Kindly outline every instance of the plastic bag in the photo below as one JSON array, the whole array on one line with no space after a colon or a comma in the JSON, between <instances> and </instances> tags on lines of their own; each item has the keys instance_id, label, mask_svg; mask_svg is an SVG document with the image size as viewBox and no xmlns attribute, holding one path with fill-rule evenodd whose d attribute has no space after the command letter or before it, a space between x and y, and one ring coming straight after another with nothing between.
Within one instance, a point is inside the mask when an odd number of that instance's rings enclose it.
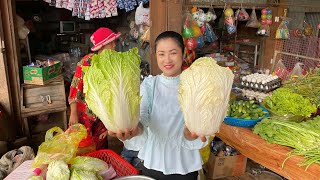
<instances>
[{"instance_id":1,"label":"plastic bag","mask_svg":"<svg viewBox=\"0 0 320 180\"><path fill-rule=\"evenodd\" d=\"M282 59L280 59L277 63L274 70L274 74L278 76L281 80L286 80L289 74L289 72L285 66L282 61Z\"/></svg>"},{"instance_id":2,"label":"plastic bag","mask_svg":"<svg viewBox=\"0 0 320 180\"><path fill-rule=\"evenodd\" d=\"M205 41L211 43L217 40L218 39L216 35L213 30L213 29L209 23L207 23L205 24L204 39Z\"/></svg>"},{"instance_id":3,"label":"plastic bag","mask_svg":"<svg viewBox=\"0 0 320 180\"><path fill-rule=\"evenodd\" d=\"M190 38L195 37L195 34L200 33L197 30L199 29L200 30L198 25L197 24L197 23L190 13L191 12L186 12L184 16L184 17L183 33L182 34L183 38L187 39ZM198 28L198 29L196 28L197 26ZM201 34L201 31L200 32Z\"/></svg>"},{"instance_id":4,"label":"plastic bag","mask_svg":"<svg viewBox=\"0 0 320 180\"><path fill-rule=\"evenodd\" d=\"M290 37L290 35L288 27L287 27L289 23L289 19L288 18L284 18L280 24L276 32L276 37L274 38L279 39L289 39Z\"/></svg>"},{"instance_id":5,"label":"plastic bag","mask_svg":"<svg viewBox=\"0 0 320 180\"><path fill-rule=\"evenodd\" d=\"M142 41L145 42L150 42L150 27L147 28L147 29L141 37Z\"/></svg>"},{"instance_id":6,"label":"plastic bag","mask_svg":"<svg viewBox=\"0 0 320 180\"><path fill-rule=\"evenodd\" d=\"M305 20L304 22L304 30L303 31L305 36L312 36L313 34L313 29L310 24L308 24Z\"/></svg>"},{"instance_id":7,"label":"plastic bag","mask_svg":"<svg viewBox=\"0 0 320 180\"><path fill-rule=\"evenodd\" d=\"M262 25L261 25L258 30L256 34L259 35L266 36L270 36L270 26L266 24Z\"/></svg>"},{"instance_id":8,"label":"plastic bag","mask_svg":"<svg viewBox=\"0 0 320 180\"><path fill-rule=\"evenodd\" d=\"M136 10L135 15L135 21L136 25L145 25L150 26L150 9L148 8L144 8L143 6L143 2L140 2L140 3Z\"/></svg>"},{"instance_id":9,"label":"plastic bag","mask_svg":"<svg viewBox=\"0 0 320 180\"><path fill-rule=\"evenodd\" d=\"M42 164L48 164L54 160L62 160L68 163L76 155L77 149L79 144L82 139L86 138L87 134L87 131L84 125L80 124L76 124L71 126L64 132L61 128L57 127L52 128L47 131L45 137L45 141L39 147L37 155L34 160L32 166L33 168L37 167Z\"/></svg>"},{"instance_id":10,"label":"plastic bag","mask_svg":"<svg viewBox=\"0 0 320 180\"><path fill-rule=\"evenodd\" d=\"M295 79L296 79L300 78L304 76L304 68L303 70L304 64L300 62L297 62L294 67L292 71L290 73L289 77Z\"/></svg>"},{"instance_id":11,"label":"plastic bag","mask_svg":"<svg viewBox=\"0 0 320 180\"><path fill-rule=\"evenodd\" d=\"M201 157L203 162L206 163L207 163L210 155L211 147L211 143L213 139L214 138L210 137L209 138L208 142L210 142L204 147L199 150L200 152Z\"/></svg>"},{"instance_id":12,"label":"plastic bag","mask_svg":"<svg viewBox=\"0 0 320 180\"><path fill-rule=\"evenodd\" d=\"M208 12L206 13L207 17L207 22L213 21L217 19L217 16L214 10L214 8L209 8Z\"/></svg>"},{"instance_id":13,"label":"plastic bag","mask_svg":"<svg viewBox=\"0 0 320 180\"><path fill-rule=\"evenodd\" d=\"M255 28L259 28L260 24L258 20L256 15L255 8L254 9L253 7L252 12L250 16L250 19L247 21L246 26L247 27Z\"/></svg>"},{"instance_id":14,"label":"plastic bag","mask_svg":"<svg viewBox=\"0 0 320 180\"><path fill-rule=\"evenodd\" d=\"M248 21L249 19L249 15L244 8L240 8L242 9L238 9L235 14L236 19L239 21Z\"/></svg>"}]
</instances>

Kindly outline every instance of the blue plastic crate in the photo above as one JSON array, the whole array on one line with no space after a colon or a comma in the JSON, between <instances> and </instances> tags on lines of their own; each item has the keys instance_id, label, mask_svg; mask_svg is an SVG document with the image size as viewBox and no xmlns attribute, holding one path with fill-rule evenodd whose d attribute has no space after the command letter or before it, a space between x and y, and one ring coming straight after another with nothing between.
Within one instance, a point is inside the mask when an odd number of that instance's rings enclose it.
<instances>
[{"instance_id":1,"label":"blue plastic crate","mask_svg":"<svg viewBox=\"0 0 320 180\"><path fill-rule=\"evenodd\" d=\"M266 112L265 116L261 118L257 119L244 119L231 117L229 116L225 117L224 122L225 123L232 126L245 127L251 127L255 125L264 118L267 117L269 117L270 114L269 114L268 110L261 106L258 106L263 109L264 112Z\"/></svg>"}]
</instances>

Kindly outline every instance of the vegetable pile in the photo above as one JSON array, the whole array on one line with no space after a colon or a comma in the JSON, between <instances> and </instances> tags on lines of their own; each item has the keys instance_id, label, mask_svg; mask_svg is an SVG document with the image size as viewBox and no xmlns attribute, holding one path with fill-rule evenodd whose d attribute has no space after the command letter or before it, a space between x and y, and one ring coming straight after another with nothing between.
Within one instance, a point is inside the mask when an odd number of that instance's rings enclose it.
<instances>
[{"instance_id":1,"label":"vegetable pile","mask_svg":"<svg viewBox=\"0 0 320 180\"><path fill-rule=\"evenodd\" d=\"M268 142L282 145L287 146L293 148L292 153L287 159L291 157L296 155L300 155L304 156L306 160L298 164L301 166L306 166L306 170L312 163L316 163L320 164L320 116L314 117L314 119L299 123L295 122L288 121L284 121L276 118L265 118L254 127L253 132L259 135ZM284 167L285 160L282 165Z\"/></svg>"},{"instance_id":2,"label":"vegetable pile","mask_svg":"<svg viewBox=\"0 0 320 180\"><path fill-rule=\"evenodd\" d=\"M186 125L192 133L193 132L199 135L210 135L216 133L219 129L221 124L226 116L228 104L234 76L231 70L227 68L219 66L213 58L203 57L196 60L188 69L184 70L180 76L180 84L178 97L185 120Z\"/></svg>"},{"instance_id":3,"label":"vegetable pile","mask_svg":"<svg viewBox=\"0 0 320 180\"><path fill-rule=\"evenodd\" d=\"M252 99L249 103L249 101L245 101L239 100L241 101L235 101L230 104L228 108L228 116L236 118L247 119L247 120L252 119L258 119L264 117L267 112L263 111L263 109L257 105L256 105Z\"/></svg>"},{"instance_id":4,"label":"vegetable pile","mask_svg":"<svg viewBox=\"0 0 320 180\"><path fill-rule=\"evenodd\" d=\"M318 107L320 107L320 69L318 68L311 71L305 76L302 78L296 79L292 79L285 82L284 83L284 87L291 89L292 91L301 95L306 98L307 98Z\"/></svg>"},{"instance_id":5,"label":"vegetable pile","mask_svg":"<svg viewBox=\"0 0 320 180\"><path fill-rule=\"evenodd\" d=\"M46 173L45 178L41 176L34 176L30 179L36 179L43 180L41 179L54 180L83 180L87 179L94 180L106 179L110 179L114 178L115 174L113 173L108 173L108 171L112 171L114 169L113 168L110 170L108 164L102 160L101 160L97 158L82 156L78 156L74 158L73 159L70 164L70 169L65 161L61 160L55 160L48 164L48 170Z\"/></svg>"},{"instance_id":6,"label":"vegetable pile","mask_svg":"<svg viewBox=\"0 0 320 180\"><path fill-rule=\"evenodd\" d=\"M140 59L137 48L134 48L126 52L117 52L113 50L105 50L101 53L93 56L90 68L84 70L85 74L84 79L84 87L85 99L89 107L93 112L93 113L99 117L108 130L116 132L120 129L132 128L136 126L139 120L139 107L141 98L139 94L140 90Z\"/></svg>"},{"instance_id":7,"label":"vegetable pile","mask_svg":"<svg viewBox=\"0 0 320 180\"><path fill-rule=\"evenodd\" d=\"M281 115L279 116L291 114L289 115L295 115L303 117L310 117L312 113L316 112L317 108L316 109L316 105L312 104L309 100L287 88L279 88L273 92L271 97L269 96L264 99L264 106L271 112L275 114L273 115Z\"/></svg>"}]
</instances>

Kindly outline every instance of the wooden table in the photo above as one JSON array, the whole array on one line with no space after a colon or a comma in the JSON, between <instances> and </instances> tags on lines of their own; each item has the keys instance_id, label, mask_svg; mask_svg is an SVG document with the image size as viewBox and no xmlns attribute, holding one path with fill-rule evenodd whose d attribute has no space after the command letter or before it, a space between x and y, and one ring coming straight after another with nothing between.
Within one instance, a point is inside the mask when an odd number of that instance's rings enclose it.
<instances>
[{"instance_id":1,"label":"wooden table","mask_svg":"<svg viewBox=\"0 0 320 180\"><path fill-rule=\"evenodd\" d=\"M307 180L320 179L320 165L313 163L306 172L304 167L299 167L297 164L305 159L301 156L296 156L291 158L287 160L283 169L282 164L285 159L286 159L288 154L291 150L290 148L284 146L273 144L269 144L263 139L259 135L253 134L252 130L248 128L244 128L231 126L222 123L220 130L220 132L216 135L227 144L237 149L241 153L250 159L262 165L288 179L300 180Z\"/></svg>"}]
</instances>

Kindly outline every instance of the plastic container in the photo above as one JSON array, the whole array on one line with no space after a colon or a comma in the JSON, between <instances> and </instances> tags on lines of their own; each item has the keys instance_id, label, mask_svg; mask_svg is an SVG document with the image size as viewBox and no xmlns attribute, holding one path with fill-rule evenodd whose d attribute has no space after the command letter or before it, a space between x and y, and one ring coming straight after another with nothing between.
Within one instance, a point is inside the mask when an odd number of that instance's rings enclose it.
<instances>
[{"instance_id":1,"label":"plastic container","mask_svg":"<svg viewBox=\"0 0 320 180\"><path fill-rule=\"evenodd\" d=\"M92 138L93 137L88 135L87 138L82 140L79 144L77 152L77 155L82 155L90 153L96 151L96 146Z\"/></svg>"},{"instance_id":2,"label":"plastic container","mask_svg":"<svg viewBox=\"0 0 320 180\"><path fill-rule=\"evenodd\" d=\"M236 118L228 116L224 119L224 123L225 123L232 126L245 127L251 127L255 125L264 118L267 117L269 117L270 114L269 114L268 110L261 106L258 106L265 112L266 112L265 116L261 118L257 119L251 119L247 120L247 119Z\"/></svg>"},{"instance_id":3,"label":"plastic container","mask_svg":"<svg viewBox=\"0 0 320 180\"><path fill-rule=\"evenodd\" d=\"M137 169L136 169L130 164L113 151L111 150L100 150L84 155L87 156L98 158L104 161L112 166L116 172L117 176L115 177L131 176L140 174L139 173Z\"/></svg>"}]
</instances>

